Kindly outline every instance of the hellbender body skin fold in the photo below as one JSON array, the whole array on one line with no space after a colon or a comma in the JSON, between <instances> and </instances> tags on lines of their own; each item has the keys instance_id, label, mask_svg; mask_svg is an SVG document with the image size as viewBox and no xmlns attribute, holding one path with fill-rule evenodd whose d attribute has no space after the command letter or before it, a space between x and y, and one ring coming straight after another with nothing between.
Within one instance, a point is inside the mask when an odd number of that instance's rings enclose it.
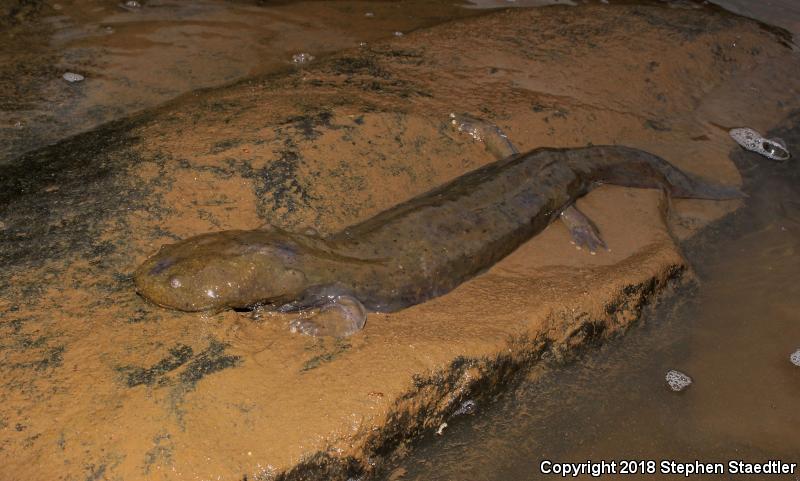
<instances>
[{"instance_id":1,"label":"hellbender body skin fold","mask_svg":"<svg viewBox=\"0 0 800 481\"><path fill-rule=\"evenodd\" d=\"M186 311L218 310L268 304L288 310L301 310L337 296L350 296L372 311L393 312L444 294L496 263L538 233L578 199L600 184L662 189L670 196L716 200L742 197L739 189L707 182L682 171L651 153L623 146L592 146L567 149L543 148L511 156L468 173L440 187L409 200L328 237L291 233L276 228L250 231L226 231L201 235L168 245L142 264L135 274L137 291L157 304Z\"/></svg>"}]
</instances>

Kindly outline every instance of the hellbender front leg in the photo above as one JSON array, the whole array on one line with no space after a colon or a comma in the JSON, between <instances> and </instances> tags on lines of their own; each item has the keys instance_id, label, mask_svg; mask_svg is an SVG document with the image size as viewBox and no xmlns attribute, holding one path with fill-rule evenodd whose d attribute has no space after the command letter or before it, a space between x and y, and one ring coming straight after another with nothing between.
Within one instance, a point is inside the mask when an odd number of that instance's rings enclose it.
<instances>
[{"instance_id":1,"label":"hellbender front leg","mask_svg":"<svg viewBox=\"0 0 800 481\"><path fill-rule=\"evenodd\" d=\"M492 123L463 114L450 113L450 122L454 129L470 136L476 141L482 142L487 150L498 160L500 160L519 152L502 129Z\"/></svg>"},{"instance_id":2,"label":"hellbender front leg","mask_svg":"<svg viewBox=\"0 0 800 481\"><path fill-rule=\"evenodd\" d=\"M601 248L605 250L609 250L607 246L600 236L599 231L593 222L580 211L579 211L575 205L570 205L563 210L559 217L570 232L572 239L572 243L579 249L585 248L593 255Z\"/></svg>"},{"instance_id":3,"label":"hellbender front leg","mask_svg":"<svg viewBox=\"0 0 800 481\"><path fill-rule=\"evenodd\" d=\"M467 134L477 141L484 143L487 150L499 160L518 153L518 150L499 127L489 122L462 114L450 113L450 121L454 129ZM594 255L599 248L608 249L605 243L601 238L595 224L572 204L561 212L560 218L571 234L575 246L579 249L586 249Z\"/></svg>"},{"instance_id":4,"label":"hellbender front leg","mask_svg":"<svg viewBox=\"0 0 800 481\"><path fill-rule=\"evenodd\" d=\"M326 295L304 303L293 303L279 309L284 312L299 312L300 316L289 324L290 331L316 337L347 337L363 329L367 316L366 310L361 302L353 296L347 295Z\"/></svg>"}]
</instances>

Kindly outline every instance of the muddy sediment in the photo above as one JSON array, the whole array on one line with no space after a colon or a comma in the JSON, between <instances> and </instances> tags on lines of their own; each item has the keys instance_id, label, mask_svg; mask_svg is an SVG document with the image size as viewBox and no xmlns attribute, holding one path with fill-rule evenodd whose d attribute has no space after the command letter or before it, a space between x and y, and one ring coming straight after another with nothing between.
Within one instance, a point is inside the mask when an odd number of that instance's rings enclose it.
<instances>
[{"instance_id":1,"label":"muddy sediment","mask_svg":"<svg viewBox=\"0 0 800 481\"><path fill-rule=\"evenodd\" d=\"M571 247L566 229L556 223L482 275L440 298L393 314L372 314L363 332L344 340L318 339L289 334L286 316L228 311L215 314L180 313L155 307L133 293L131 272L162 244L208 231L255 228L267 223L294 230L311 227L323 234L334 232L493 160L483 147L449 129L447 114L456 111L492 120L522 149L619 143L651 151L685 170L722 182L739 183L738 172L728 158L735 146L721 126L748 126L765 131L797 105L797 79L789 75L781 91L763 90L773 74L797 62L784 37L751 21L717 11L626 5L508 11L419 31L401 38L345 52L290 73L244 81L226 88L189 94L169 104L24 155L13 165L0 167L0 380L0 473L4 479L346 479L372 473L422 433L434 430L467 399L486 400L520 371L626 329L648 303L688 269L661 214L658 191L601 187L577 203L598 225L612 251L592 256ZM682 239L737 207L738 202L676 201L670 220L673 233Z\"/></svg>"}]
</instances>

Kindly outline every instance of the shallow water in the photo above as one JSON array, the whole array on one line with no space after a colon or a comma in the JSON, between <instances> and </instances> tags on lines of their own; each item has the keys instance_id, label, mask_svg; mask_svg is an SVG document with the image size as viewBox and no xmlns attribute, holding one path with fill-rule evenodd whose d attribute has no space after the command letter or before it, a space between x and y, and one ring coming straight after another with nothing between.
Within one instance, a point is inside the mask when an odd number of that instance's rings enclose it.
<instances>
[{"instance_id":1,"label":"shallow water","mask_svg":"<svg viewBox=\"0 0 800 481\"><path fill-rule=\"evenodd\" d=\"M20 153L156 105L197 89L227 84L248 77L294 68L293 55L306 52L317 59L326 54L457 18L475 15L476 11L445 1L425 2L418 0L400 2L348 1L335 2L313 1L263 3L216 0L179 1L175 0L143 0L138 8L125 8L117 2L62 0L45 3L32 18L9 25L0 24L0 162L8 162ZM78 83L67 83L61 76L67 72L79 73L86 79Z\"/></svg>"},{"instance_id":2,"label":"shallow water","mask_svg":"<svg viewBox=\"0 0 800 481\"><path fill-rule=\"evenodd\" d=\"M686 254L699 279L694 286L680 289L623 336L586 355L574 363L546 374L543 378L522 384L518 390L479 414L452 421L442 437L428 438L422 447L393 473L412 480L521 480L557 478L540 472L542 460L578 463L588 460L664 460L714 462L740 460L763 463L771 459L800 464L800 446L796 437L800 426L800 369L790 362L789 355L800 347L800 286L796 283L800 265L800 173L796 161L778 165L752 154L734 154L747 181L748 206L702 234L688 245ZM695 382L684 392L674 394L667 387L663 376L672 368L689 374ZM791 143L800 140L795 117L795 131L778 133ZM690 479L759 479L697 474ZM673 479L683 476L639 475L632 479ZM800 469L792 475L773 476L769 479L800 480ZM631 479L619 474L604 475L601 479Z\"/></svg>"},{"instance_id":3,"label":"shallow water","mask_svg":"<svg viewBox=\"0 0 800 481\"><path fill-rule=\"evenodd\" d=\"M512 7L537 7L549 5L575 5L582 2L567 0L471 0L462 2L407 0L400 2L353 0L330 2L320 0L280 2L205 0L186 2L174 0L152 0L139 2L139 7L125 7L122 2L61 0L50 2L29 2L39 7L15 20L0 18L0 164L10 162L24 152L160 104L198 89L223 85L250 77L298 67L292 60L295 54L306 53L316 57L447 21L478 14L481 10ZM800 13L794 0L774 0L754 6L750 0L720 0L715 3L736 12L798 32ZM62 78L65 73L80 73L86 79L70 84Z\"/></svg>"},{"instance_id":4,"label":"shallow water","mask_svg":"<svg viewBox=\"0 0 800 481\"><path fill-rule=\"evenodd\" d=\"M800 3L795 0L712 0L712 2L735 13L757 19L768 24L778 26L792 32L795 37L800 33Z\"/></svg>"}]
</instances>

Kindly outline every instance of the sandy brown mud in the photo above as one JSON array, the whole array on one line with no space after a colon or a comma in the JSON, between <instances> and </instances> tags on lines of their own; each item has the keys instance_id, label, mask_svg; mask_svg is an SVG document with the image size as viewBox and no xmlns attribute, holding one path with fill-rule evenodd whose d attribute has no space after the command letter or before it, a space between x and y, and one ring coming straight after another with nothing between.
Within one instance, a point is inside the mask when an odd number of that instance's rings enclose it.
<instances>
[{"instance_id":1,"label":"sandy brown mud","mask_svg":"<svg viewBox=\"0 0 800 481\"><path fill-rule=\"evenodd\" d=\"M344 341L319 340L287 333L288 318L230 311L208 316L163 310L135 295L130 273L162 244L208 231L255 228L267 222L292 231L312 227L324 235L366 218L493 160L484 147L450 131L447 114L455 110L487 118L501 126L523 151L542 146L565 147L620 143L652 152L687 171L728 184L738 182L738 173L727 157L735 146L719 126L749 126L764 132L797 103L797 60L782 36L751 21L716 12L634 6L588 7L505 12L436 28L336 56L303 71L244 82L223 90L201 93L28 154L23 167L3 166L0 175L0 309L0 380L0 468L3 479L343 479L370 473L421 433L438 427L467 398L482 400L543 356L562 356L576 346L622 331L637 318L640 308L687 268L659 213L657 191L602 187L577 203L601 228L611 252L593 256L574 250L564 227L554 224L486 272L444 296L396 313L372 316L363 332ZM737 202L679 201L670 221L681 238L736 207ZM772 89L776 73L783 72L781 90Z\"/></svg>"}]
</instances>

